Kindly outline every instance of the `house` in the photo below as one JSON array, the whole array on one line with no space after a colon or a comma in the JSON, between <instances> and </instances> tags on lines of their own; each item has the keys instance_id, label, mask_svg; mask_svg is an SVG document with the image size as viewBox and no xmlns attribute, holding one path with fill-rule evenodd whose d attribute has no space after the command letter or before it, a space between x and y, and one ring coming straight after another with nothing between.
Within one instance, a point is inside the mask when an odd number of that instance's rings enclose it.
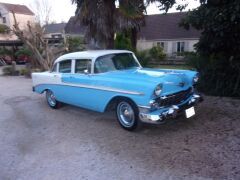
<instances>
[{"instance_id":1,"label":"house","mask_svg":"<svg viewBox=\"0 0 240 180\"><path fill-rule=\"evenodd\" d=\"M85 25L80 22L79 21L75 16L72 16L69 20L65 28L66 36L69 37L79 37L84 39L85 47L85 48L90 49L100 49L100 47L98 43L93 39L89 39L86 34L87 32L88 26Z\"/></svg>"},{"instance_id":2,"label":"house","mask_svg":"<svg viewBox=\"0 0 240 180\"><path fill-rule=\"evenodd\" d=\"M33 12L26 6L24 5L12 4L4 3L0 3L0 24L2 24L6 25L12 29L14 24L14 19L13 12L15 15L16 19L19 24L19 27L22 29L26 28L28 22L32 23L35 22L35 16Z\"/></svg>"},{"instance_id":3,"label":"house","mask_svg":"<svg viewBox=\"0 0 240 180\"><path fill-rule=\"evenodd\" d=\"M66 25L65 29L66 35L71 36L76 36L85 37L86 29L87 31L87 26L83 25L77 20L76 21L76 17L74 16L72 16L69 20L67 24Z\"/></svg>"},{"instance_id":4,"label":"house","mask_svg":"<svg viewBox=\"0 0 240 180\"><path fill-rule=\"evenodd\" d=\"M27 24L28 22L33 23L35 22L35 17L34 13L27 7L28 6L15 4L4 3L0 3L0 24L3 25L4 25L12 29L15 23L13 14L14 12L17 21L19 25L20 29L24 30L27 26ZM0 34L0 46L21 46L22 44L20 40L18 40L18 37L13 34L14 33L10 31L9 33Z\"/></svg>"},{"instance_id":5,"label":"house","mask_svg":"<svg viewBox=\"0 0 240 180\"><path fill-rule=\"evenodd\" d=\"M164 49L165 53L169 56L175 56L184 52L190 52L194 51L194 46L199 40L200 32L195 29L191 28L190 30L186 30L182 27L179 26L180 20L186 16L186 12L180 12L176 13L161 14L151 15L145 15L145 26L141 27L141 29L138 35L137 48L139 50L143 50L152 48L154 46L160 46Z\"/></svg>"},{"instance_id":6,"label":"house","mask_svg":"<svg viewBox=\"0 0 240 180\"><path fill-rule=\"evenodd\" d=\"M48 24L44 26L45 30L44 38L47 39L49 44L58 44L62 42L63 41L63 37L65 34L65 29L66 23L50 23L52 24Z\"/></svg>"},{"instance_id":7,"label":"house","mask_svg":"<svg viewBox=\"0 0 240 180\"><path fill-rule=\"evenodd\" d=\"M45 37L48 38L62 38L64 33L65 33L65 29L66 23L50 23L52 24L48 24L44 26L45 30Z\"/></svg>"}]
</instances>

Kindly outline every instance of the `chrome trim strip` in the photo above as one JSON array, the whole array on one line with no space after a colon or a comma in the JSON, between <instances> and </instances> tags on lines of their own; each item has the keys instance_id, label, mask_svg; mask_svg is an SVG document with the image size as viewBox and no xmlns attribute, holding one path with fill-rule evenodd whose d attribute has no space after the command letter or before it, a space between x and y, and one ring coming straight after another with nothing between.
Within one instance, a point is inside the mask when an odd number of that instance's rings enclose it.
<instances>
[{"instance_id":1,"label":"chrome trim strip","mask_svg":"<svg viewBox=\"0 0 240 180\"><path fill-rule=\"evenodd\" d=\"M143 108L150 109L152 108L149 106L144 106L138 105L139 108Z\"/></svg>"},{"instance_id":2,"label":"chrome trim strip","mask_svg":"<svg viewBox=\"0 0 240 180\"><path fill-rule=\"evenodd\" d=\"M93 89L107 91L121 93L126 94L137 95L141 95L141 96L145 94L141 92L131 91L121 89L117 89L108 87L99 86L95 86L83 84L76 84L66 83L60 84L56 84L52 83L54 84L48 83L50 84L46 84L42 83L44 84L39 84L35 86L36 88L36 86L45 85L56 85L65 86L78 87L82 88Z\"/></svg>"}]
</instances>

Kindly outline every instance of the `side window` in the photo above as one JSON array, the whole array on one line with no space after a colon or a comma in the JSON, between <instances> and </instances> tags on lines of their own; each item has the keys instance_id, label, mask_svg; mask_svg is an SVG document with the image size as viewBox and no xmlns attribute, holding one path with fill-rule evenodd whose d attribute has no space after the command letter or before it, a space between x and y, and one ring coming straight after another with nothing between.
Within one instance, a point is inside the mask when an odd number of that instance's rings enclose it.
<instances>
[{"instance_id":1,"label":"side window","mask_svg":"<svg viewBox=\"0 0 240 180\"><path fill-rule=\"evenodd\" d=\"M88 73L91 73L91 60L89 59L76 59L75 69L75 73L78 73L83 74L84 72L84 70L88 70Z\"/></svg>"},{"instance_id":2,"label":"side window","mask_svg":"<svg viewBox=\"0 0 240 180\"><path fill-rule=\"evenodd\" d=\"M54 64L53 69L52 67L52 72L57 72L57 64L58 63Z\"/></svg>"},{"instance_id":3,"label":"side window","mask_svg":"<svg viewBox=\"0 0 240 180\"><path fill-rule=\"evenodd\" d=\"M62 73L71 73L71 60L66 60L59 62L59 72Z\"/></svg>"}]
</instances>

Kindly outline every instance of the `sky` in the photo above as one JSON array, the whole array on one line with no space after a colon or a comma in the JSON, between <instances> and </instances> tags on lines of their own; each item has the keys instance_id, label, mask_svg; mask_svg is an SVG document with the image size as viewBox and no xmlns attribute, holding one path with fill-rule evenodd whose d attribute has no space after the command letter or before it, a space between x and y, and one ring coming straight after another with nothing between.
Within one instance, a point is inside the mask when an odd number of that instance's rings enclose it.
<instances>
[{"instance_id":1,"label":"sky","mask_svg":"<svg viewBox=\"0 0 240 180\"><path fill-rule=\"evenodd\" d=\"M71 4L71 0L45 0L52 8L50 22L56 22L58 23L63 22L67 22L72 15L73 17L76 9L76 5ZM10 3L15 4L21 4L26 5L31 9L34 11L34 9L37 9L35 4L34 1L35 0L0 0L0 2ZM157 5L158 4L151 4L147 9L147 14L157 14L162 13L158 10ZM198 1L196 0L187 0L185 1L189 4L186 10L198 7L199 5ZM176 12L175 8L174 8L170 10L168 11L170 12ZM183 1L181 0L176 0L180 3Z\"/></svg>"}]
</instances>

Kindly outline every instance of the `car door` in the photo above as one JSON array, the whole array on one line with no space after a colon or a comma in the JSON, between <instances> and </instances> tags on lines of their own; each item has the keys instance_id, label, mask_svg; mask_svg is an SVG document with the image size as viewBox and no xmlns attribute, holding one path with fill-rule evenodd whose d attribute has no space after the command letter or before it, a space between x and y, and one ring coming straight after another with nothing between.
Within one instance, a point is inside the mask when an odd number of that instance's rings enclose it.
<instances>
[{"instance_id":1,"label":"car door","mask_svg":"<svg viewBox=\"0 0 240 180\"><path fill-rule=\"evenodd\" d=\"M68 90L66 93L65 97L69 103L77 106L95 110L94 99L95 99L94 94L95 92L92 83L91 67L92 61L91 59L74 59L73 62L72 72L70 73L66 73L62 74L62 82L68 86Z\"/></svg>"},{"instance_id":2,"label":"car door","mask_svg":"<svg viewBox=\"0 0 240 180\"><path fill-rule=\"evenodd\" d=\"M67 103L71 103L71 98L68 92L70 89L70 87L66 85L63 81L63 77L72 75L72 72L73 62L71 59L67 59L59 62L54 65L51 75L51 79L56 83L52 83L55 84L52 88L52 90L53 90L57 100L61 102Z\"/></svg>"}]
</instances>

